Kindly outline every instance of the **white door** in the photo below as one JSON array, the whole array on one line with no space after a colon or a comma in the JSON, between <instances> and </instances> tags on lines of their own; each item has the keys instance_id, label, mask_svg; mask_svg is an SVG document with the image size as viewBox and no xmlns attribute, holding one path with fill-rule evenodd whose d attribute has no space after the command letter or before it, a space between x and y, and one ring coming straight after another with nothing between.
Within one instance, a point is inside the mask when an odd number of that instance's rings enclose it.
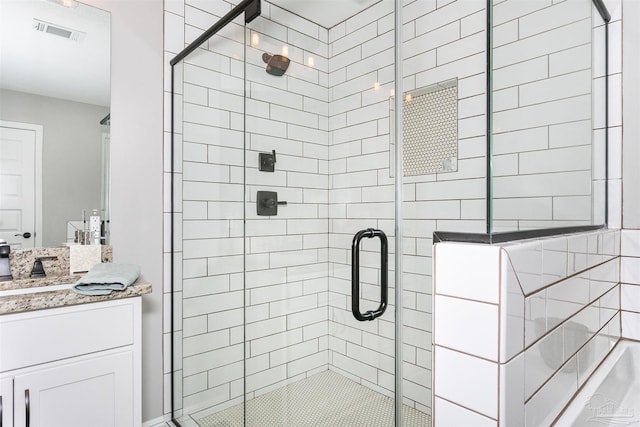
<instances>
[{"instance_id":1,"label":"white door","mask_svg":"<svg viewBox=\"0 0 640 427\"><path fill-rule=\"evenodd\" d=\"M0 121L0 239L4 239L11 244L12 248L32 248L41 245L41 225L42 209L41 204L42 198L41 187L42 126L3 121Z\"/></svg>"},{"instance_id":2,"label":"white door","mask_svg":"<svg viewBox=\"0 0 640 427\"><path fill-rule=\"evenodd\" d=\"M14 376L14 426L49 427L109 427L134 426L140 424L134 420L133 367L133 351L124 352L97 357L46 368L36 368L33 372Z\"/></svg>"}]
</instances>

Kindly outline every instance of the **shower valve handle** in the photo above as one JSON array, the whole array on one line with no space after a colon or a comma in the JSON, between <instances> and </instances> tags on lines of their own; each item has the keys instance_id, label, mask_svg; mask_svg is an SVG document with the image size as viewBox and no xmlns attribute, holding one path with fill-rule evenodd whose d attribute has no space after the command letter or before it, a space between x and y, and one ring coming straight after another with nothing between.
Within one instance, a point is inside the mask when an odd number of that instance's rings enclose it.
<instances>
[{"instance_id":1,"label":"shower valve handle","mask_svg":"<svg viewBox=\"0 0 640 427\"><path fill-rule=\"evenodd\" d=\"M261 216L273 216L278 214L278 206L286 206L288 202L284 201L278 201L278 196L276 192L262 191L257 191L257 214Z\"/></svg>"}]
</instances>

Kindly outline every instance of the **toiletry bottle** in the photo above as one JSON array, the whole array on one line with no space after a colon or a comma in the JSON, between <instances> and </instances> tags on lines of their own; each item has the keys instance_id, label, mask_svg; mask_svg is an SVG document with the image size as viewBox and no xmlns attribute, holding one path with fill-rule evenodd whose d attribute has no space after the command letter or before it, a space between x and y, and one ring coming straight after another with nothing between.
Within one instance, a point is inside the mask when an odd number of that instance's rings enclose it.
<instances>
[{"instance_id":1,"label":"toiletry bottle","mask_svg":"<svg viewBox=\"0 0 640 427\"><path fill-rule=\"evenodd\" d=\"M101 220L97 209L93 209L89 221L89 231L91 232L92 244L101 244Z\"/></svg>"}]
</instances>

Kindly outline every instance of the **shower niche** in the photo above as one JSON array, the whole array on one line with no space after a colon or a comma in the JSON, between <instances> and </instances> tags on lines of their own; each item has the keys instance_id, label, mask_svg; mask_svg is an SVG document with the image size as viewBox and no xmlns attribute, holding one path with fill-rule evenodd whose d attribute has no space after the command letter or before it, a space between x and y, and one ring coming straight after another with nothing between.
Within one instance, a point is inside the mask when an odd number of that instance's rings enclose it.
<instances>
[{"instance_id":1,"label":"shower niche","mask_svg":"<svg viewBox=\"0 0 640 427\"><path fill-rule=\"evenodd\" d=\"M403 170L404 176L412 176L457 171L458 153L458 102L457 79L452 79L447 81L405 93L403 101Z\"/></svg>"},{"instance_id":2,"label":"shower niche","mask_svg":"<svg viewBox=\"0 0 640 427\"><path fill-rule=\"evenodd\" d=\"M403 93L402 135L403 139L402 155L403 167L403 176L408 177L451 172L456 172L458 168L458 84L457 77L425 87ZM395 171L395 141L389 145L390 173L393 178ZM393 97L389 100L392 119L394 112L394 101Z\"/></svg>"}]
</instances>

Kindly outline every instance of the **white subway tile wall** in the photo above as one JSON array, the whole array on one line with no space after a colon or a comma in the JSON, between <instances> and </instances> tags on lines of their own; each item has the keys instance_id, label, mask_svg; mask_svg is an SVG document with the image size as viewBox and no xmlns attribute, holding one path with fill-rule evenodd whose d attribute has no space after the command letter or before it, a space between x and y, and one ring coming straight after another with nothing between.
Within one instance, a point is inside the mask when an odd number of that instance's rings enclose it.
<instances>
[{"instance_id":1,"label":"white subway tile wall","mask_svg":"<svg viewBox=\"0 0 640 427\"><path fill-rule=\"evenodd\" d=\"M622 308L622 336L625 338L640 341L640 230L628 230L626 229L622 231L622 242L621 281L622 283L620 292Z\"/></svg>"},{"instance_id":2,"label":"white subway tile wall","mask_svg":"<svg viewBox=\"0 0 640 427\"><path fill-rule=\"evenodd\" d=\"M604 74L603 23L590 0L564 2L507 0L493 3L494 28L493 73L494 108L493 122L494 155L493 206L496 231L604 223L604 166L605 158L601 136L604 125L604 93L601 88Z\"/></svg>"},{"instance_id":3,"label":"white subway tile wall","mask_svg":"<svg viewBox=\"0 0 640 427\"><path fill-rule=\"evenodd\" d=\"M437 404L434 416L435 425L450 425L469 411L477 412L500 424L533 426L550 425L569 401L623 335L625 313L637 314L632 306L627 312L634 295L626 295L624 282L625 270L621 265L620 247L621 231L604 230L596 232L560 236L493 246L456 243L440 243L435 245L434 332L434 346L436 354L434 376L434 396L448 401L440 413ZM501 254L494 261L472 267L478 279L463 280L461 275L450 275L451 266L472 259L486 259L497 250ZM486 280L493 276L494 286L500 290L500 300L493 305L487 304L487 298L478 298L473 283L487 287ZM467 374L464 387L452 387L452 375L475 363L480 373ZM481 376L485 369L500 370L500 387ZM628 235L624 246L632 253L638 242ZM482 408L477 397L486 395L495 400ZM475 390L475 399L470 398L467 390ZM460 290L454 295L450 295L451 288ZM447 353L444 361L437 355Z\"/></svg>"}]
</instances>

